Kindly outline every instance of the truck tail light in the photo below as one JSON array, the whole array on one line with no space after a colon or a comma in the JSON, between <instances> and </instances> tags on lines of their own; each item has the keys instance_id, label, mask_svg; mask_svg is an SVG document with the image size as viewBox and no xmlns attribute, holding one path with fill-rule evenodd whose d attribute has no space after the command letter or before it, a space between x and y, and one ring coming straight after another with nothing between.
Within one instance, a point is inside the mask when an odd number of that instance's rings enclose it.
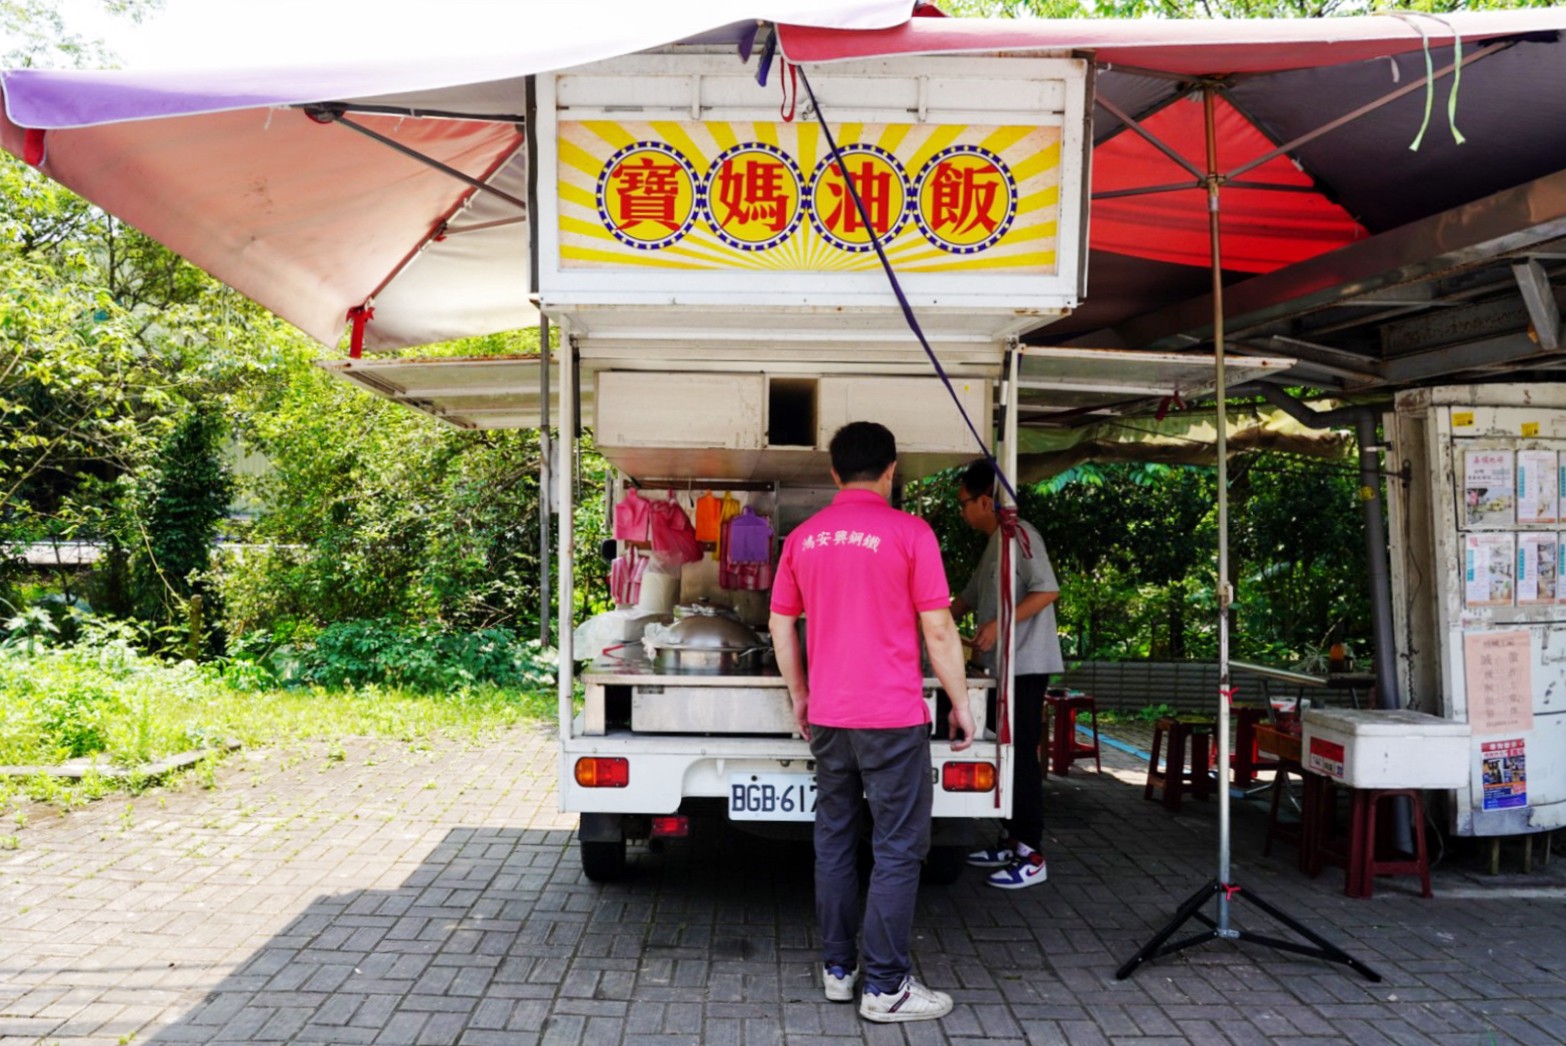
<instances>
[{"instance_id":1,"label":"truck tail light","mask_svg":"<svg viewBox=\"0 0 1566 1046\"><path fill-rule=\"evenodd\" d=\"M995 767L992 763L982 762L945 762L942 768L942 786L944 790L954 792L988 792L995 788Z\"/></svg>"},{"instance_id":2,"label":"truck tail light","mask_svg":"<svg viewBox=\"0 0 1566 1046\"><path fill-rule=\"evenodd\" d=\"M687 815L659 815L651 817L651 837L656 838L683 838L689 836L689 825Z\"/></svg>"},{"instance_id":3,"label":"truck tail light","mask_svg":"<svg viewBox=\"0 0 1566 1046\"><path fill-rule=\"evenodd\" d=\"M628 759L621 757L585 757L578 760L575 765L575 780L580 786L588 788L626 788L629 780L629 766Z\"/></svg>"}]
</instances>

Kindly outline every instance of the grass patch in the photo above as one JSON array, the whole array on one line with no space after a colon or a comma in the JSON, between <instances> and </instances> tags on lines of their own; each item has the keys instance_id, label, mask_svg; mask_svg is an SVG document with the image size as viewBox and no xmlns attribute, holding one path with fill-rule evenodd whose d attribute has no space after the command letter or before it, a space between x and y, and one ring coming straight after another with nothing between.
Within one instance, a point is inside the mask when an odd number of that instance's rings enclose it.
<instances>
[{"instance_id":1,"label":"grass patch","mask_svg":"<svg viewBox=\"0 0 1566 1046\"><path fill-rule=\"evenodd\" d=\"M123 638L58 648L0 648L0 766L54 766L83 756L114 767L133 768L165 757L235 741L249 748L328 740L340 753L342 737L374 737L414 742L439 736L481 740L518 723L552 721L556 707L553 688L474 685L432 693L383 685L283 688L237 666L168 663L139 653ZM0 779L0 814L15 819L23 798L68 807L116 791L138 792L147 786L133 774L121 781L90 773L79 782L39 776ZM195 768L196 780L211 779L211 768Z\"/></svg>"},{"instance_id":2,"label":"grass patch","mask_svg":"<svg viewBox=\"0 0 1566 1046\"><path fill-rule=\"evenodd\" d=\"M1101 725L1130 724L1153 724L1160 718L1177 714L1173 706L1166 703L1145 706L1137 709L1104 709L1098 711L1098 720ZM1092 722L1091 714L1079 717L1079 722Z\"/></svg>"}]
</instances>

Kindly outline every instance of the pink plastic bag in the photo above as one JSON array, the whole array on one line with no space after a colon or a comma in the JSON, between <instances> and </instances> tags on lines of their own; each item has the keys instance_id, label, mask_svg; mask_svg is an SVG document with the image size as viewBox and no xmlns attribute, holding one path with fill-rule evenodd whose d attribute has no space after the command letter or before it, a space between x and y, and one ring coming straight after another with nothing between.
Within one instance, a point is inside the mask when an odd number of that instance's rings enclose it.
<instances>
[{"instance_id":1,"label":"pink plastic bag","mask_svg":"<svg viewBox=\"0 0 1566 1046\"><path fill-rule=\"evenodd\" d=\"M642 579L647 569L648 559L632 550L612 560L610 574L611 599L617 606L634 606L639 600Z\"/></svg>"},{"instance_id":2,"label":"pink plastic bag","mask_svg":"<svg viewBox=\"0 0 1566 1046\"><path fill-rule=\"evenodd\" d=\"M651 501L651 536L653 552L677 563L689 563L700 559L702 554L689 518L682 507L675 500Z\"/></svg>"},{"instance_id":3,"label":"pink plastic bag","mask_svg":"<svg viewBox=\"0 0 1566 1046\"><path fill-rule=\"evenodd\" d=\"M614 507L613 535L616 539L637 542L647 542L649 535L649 520L652 503L643 498L633 489L628 489L623 499Z\"/></svg>"}]
</instances>

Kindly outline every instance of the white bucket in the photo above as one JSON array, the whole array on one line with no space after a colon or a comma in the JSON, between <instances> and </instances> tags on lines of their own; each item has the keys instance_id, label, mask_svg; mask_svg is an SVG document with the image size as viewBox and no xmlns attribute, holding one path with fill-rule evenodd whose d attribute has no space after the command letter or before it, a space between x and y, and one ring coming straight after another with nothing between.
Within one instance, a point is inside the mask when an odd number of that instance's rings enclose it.
<instances>
[{"instance_id":1,"label":"white bucket","mask_svg":"<svg viewBox=\"0 0 1566 1046\"><path fill-rule=\"evenodd\" d=\"M679 602L680 580L677 575L658 573L650 570L643 576L637 607L638 609L665 614L672 613L674 606Z\"/></svg>"}]
</instances>

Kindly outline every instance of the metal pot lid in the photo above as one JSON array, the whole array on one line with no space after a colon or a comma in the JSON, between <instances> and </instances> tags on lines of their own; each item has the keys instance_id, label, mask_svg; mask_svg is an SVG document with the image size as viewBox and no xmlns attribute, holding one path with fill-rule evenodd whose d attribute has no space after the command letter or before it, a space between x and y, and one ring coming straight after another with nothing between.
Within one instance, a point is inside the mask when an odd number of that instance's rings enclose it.
<instances>
[{"instance_id":1,"label":"metal pot lid","mask_svg":"<svg viewBox=\"0 0 1566 1046\"><path fill-rule=\"evenodd\" d=\"M659 647L698 650L747 650L762 646L763 642L756 632L735 619L714 615L693 615L678 620L663 633L671 641L657 643Z\"/></svg>"}]
</instances>

